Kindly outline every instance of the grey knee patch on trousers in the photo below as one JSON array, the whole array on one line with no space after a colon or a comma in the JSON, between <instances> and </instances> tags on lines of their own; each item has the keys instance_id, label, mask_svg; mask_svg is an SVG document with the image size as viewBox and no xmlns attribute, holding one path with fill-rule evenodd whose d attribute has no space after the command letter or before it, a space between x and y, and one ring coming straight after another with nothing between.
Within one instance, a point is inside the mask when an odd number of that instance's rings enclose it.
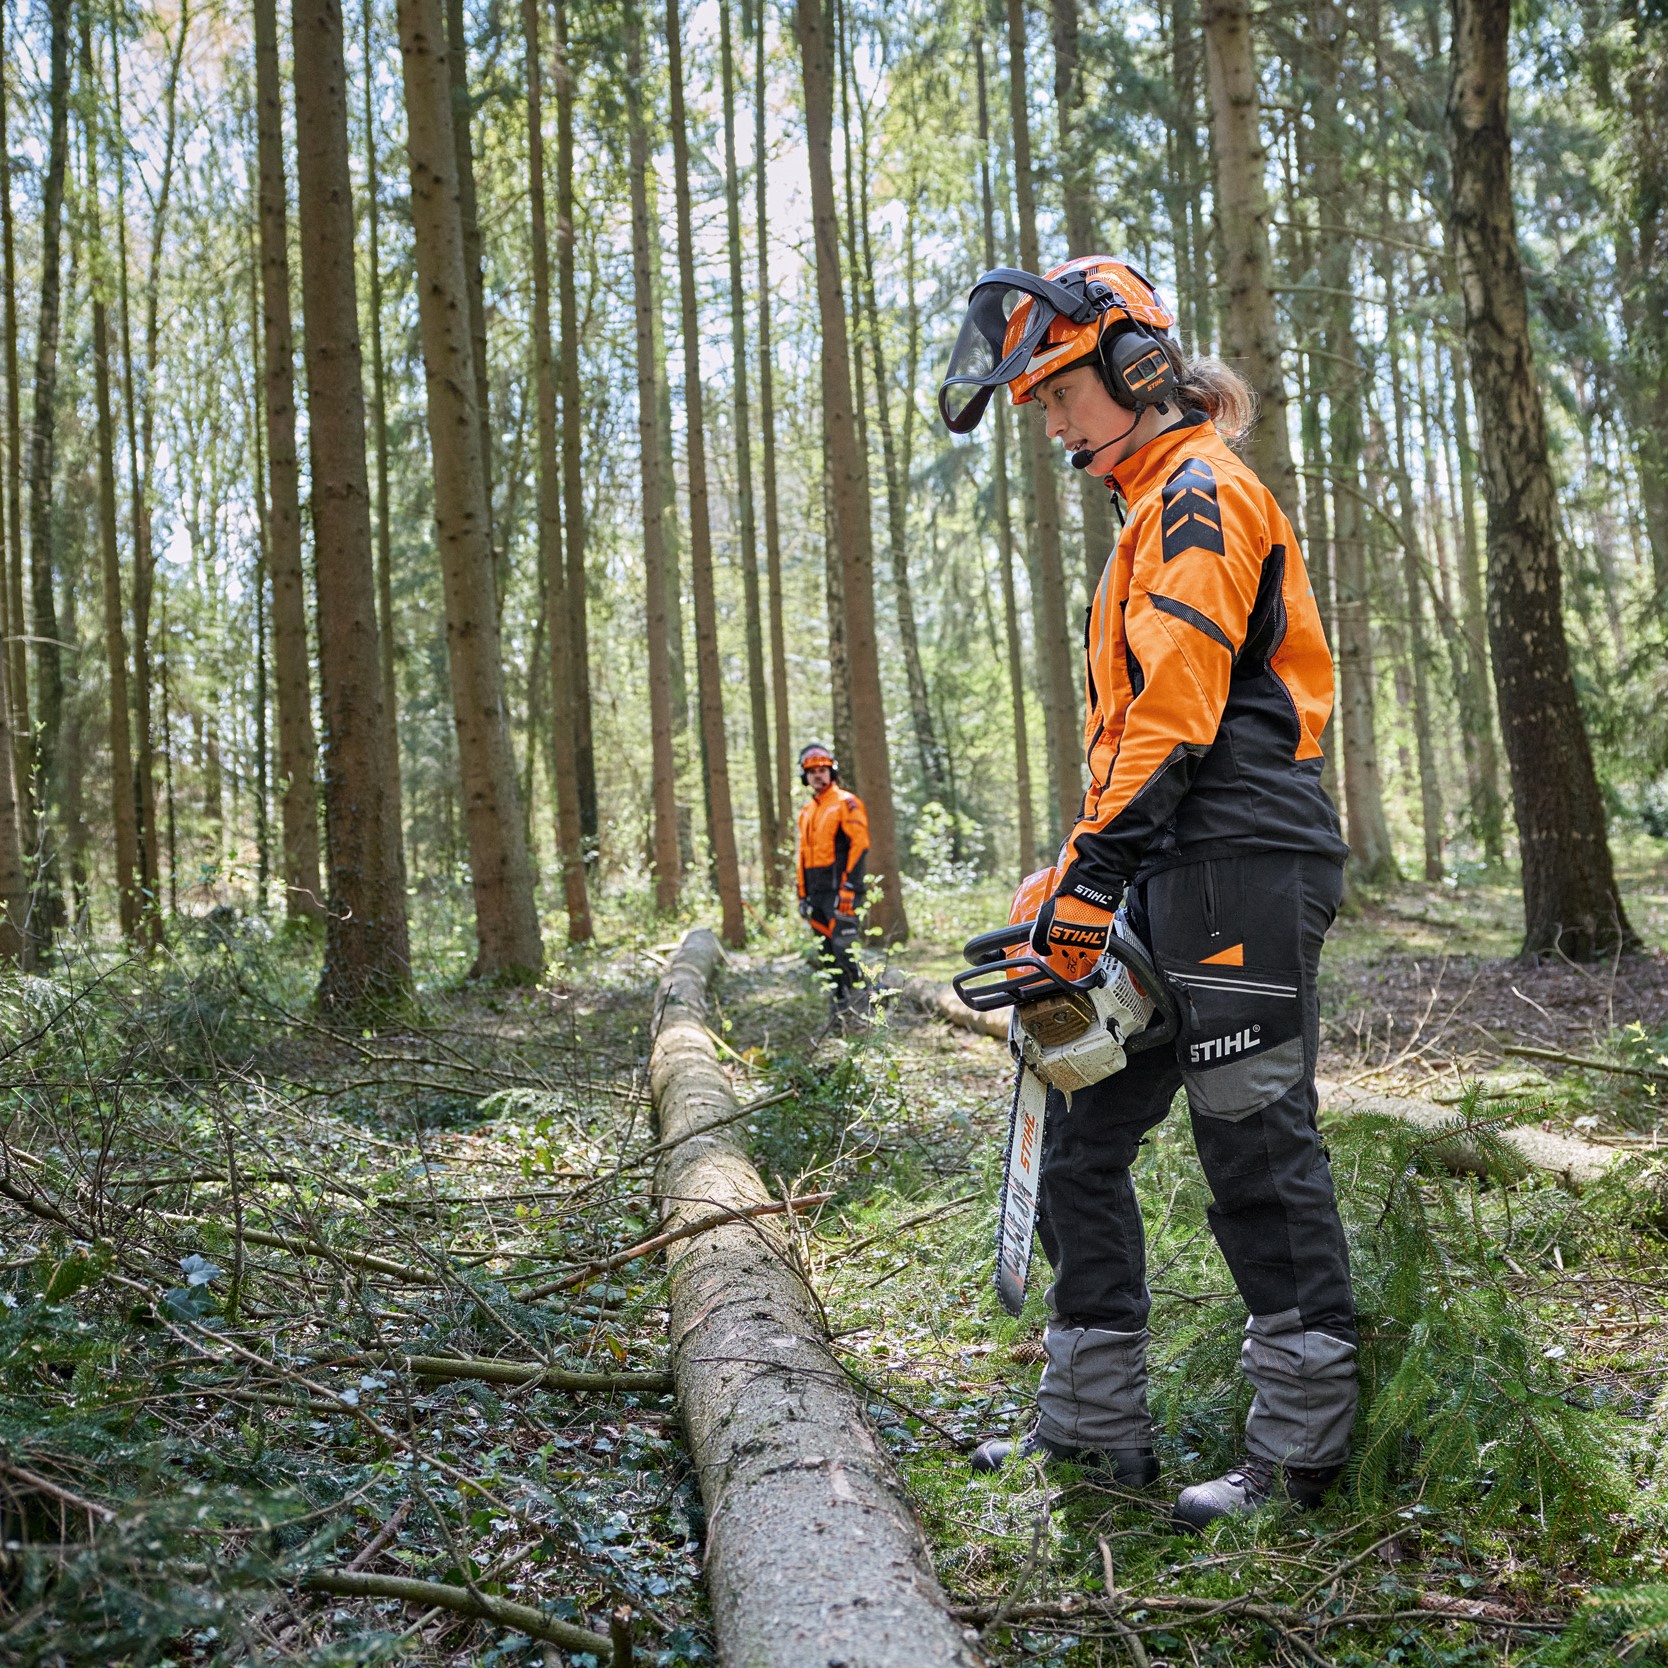
<instances>
[{"instance_id":1,"label":"grey knee patch on trousers","mask_svg":"<svg viewBox=\"0 0 1668 1668\"><path fill-rule=\"evenodd\" d=\"M1241 1353L1241 1366L1256 1391L1245 1429L1250 1453L1275 1462L1316 1469L1339 1465L1347 1458L1358 1398L1355 1345L1321 1331L1303 1329L1300 1312L1294 1308L1277 1314L1249 1317Z\"/></svg>"},{"instance_id":2,"label":"grey knee patch on trousers","mask_svg":"<svg viewBox=\"0 0 1668 1668\"><path fill-rule=\"evenodd\" d=\"M1140 1449L1152 1447L1152 1428L1147 1398L1146 1333L1049 1326L1044 1337L1046 1361L1038 1393L1038 1434L1054 1443L1076 1447Z\"/></svg>"}]
</instances>

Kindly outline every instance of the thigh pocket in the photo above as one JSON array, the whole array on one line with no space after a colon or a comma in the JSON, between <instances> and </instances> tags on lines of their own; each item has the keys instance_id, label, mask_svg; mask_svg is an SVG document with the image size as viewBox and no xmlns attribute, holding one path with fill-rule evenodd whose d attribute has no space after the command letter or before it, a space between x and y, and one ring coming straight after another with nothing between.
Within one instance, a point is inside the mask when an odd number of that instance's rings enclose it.
<instances>
[{"instance_id":1,"label":"thigh pocket","mask_svg":"<svg viewBox=\"0 0 1668 1668\"><path fill-rule=\"evenodd\" d=\"M1229 1120L1243 1119L1271 1104L1303 1079L1305 1065L1297 973L1192 963L1166 964L1165 972L1178 997L1182 1020L1177 1042L1177 1055L1192 1112Z\"/></svg>"}]
</instances>

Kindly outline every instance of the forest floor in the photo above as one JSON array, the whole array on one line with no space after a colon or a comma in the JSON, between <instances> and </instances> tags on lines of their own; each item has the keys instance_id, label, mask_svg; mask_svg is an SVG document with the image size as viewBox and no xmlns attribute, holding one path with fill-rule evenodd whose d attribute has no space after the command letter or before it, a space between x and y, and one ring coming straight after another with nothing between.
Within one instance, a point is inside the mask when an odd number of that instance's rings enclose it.
<instances>
[{"instance_id":1,"label":"forest floor","mask_svg":"<svg viewBox=\"0 0 1668 1668\"><path fill-rule=\"evenodd\" d=\"M664 1282L653 1255L597 1267L653 1233L645 1066L653 989L669 944L623 915L535 991L436 985L373 1028L327 1029L308 1010L312 950L243 926L195 929L159 969L104 958L0 987L0 1657L22 1663L519 1663L596 1661L578 1639L535 1641L504 1601L605 1634L611 1610L629 1605L641 1659L671 1667L713 1660L701 1582L702 1509L669 1394L628 1374L665 1372ZM1643 1151L1579 1200L1541 1179L1451 1180L1429 1139L1359 1116L1327 1126L1362 1303L1365 1392L1356 1463L1334 1504L1179 1539L1165 1527L1169 1490L1230 1460L1246 1397L1236 1366L1240 1311L1209 1235L1185 1117L1171 1117L1144 1147L1137 1181L1147 1214L1164 1487L1122 1496L1066 1469L971 1479L964 1456L974 1440L1025 1426L1040 1366L1041 1278L1021 1319L1002 1316L989 1289L991 1221L1011 1079L1001 1046L894 1007L866 1034L832 1036L794 924L775 926L719 978L723 1045L742 1102L771 1100L747 1122L756 1165L776 1192L834 1191L800 1243L843 1356L907 1482L945 1585L999 1663L1599 1663L1654 1660L1668 1628L1668 1479L1659 1468L1668 1368L1668 1250L1660 1230L1658 1078L1505 1053L1523 1046L1661 1074L1668 1063L1668 867L1631 875L1627 904L1651 950L1600 970L1512 963L1515 899L1509 887L1409 887L1355 908L1328 941L1323 1073L1454 1103L1457 1116L1531 1120ZM914 894L914 943L895 970L947 975L963 937L1006 912L995 887ZM485 1359L598 1376L579 1391L453 1377ZM316 1591L348 1571L369 1594Z\"/></svg>"}]
</instances>

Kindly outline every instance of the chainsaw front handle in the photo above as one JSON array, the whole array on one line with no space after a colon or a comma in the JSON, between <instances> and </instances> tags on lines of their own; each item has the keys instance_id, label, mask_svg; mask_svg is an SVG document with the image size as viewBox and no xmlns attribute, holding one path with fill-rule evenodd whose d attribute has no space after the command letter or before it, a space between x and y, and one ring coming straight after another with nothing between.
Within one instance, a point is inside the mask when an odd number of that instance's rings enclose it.
<instances>
[{"instance_id":1,"label":"chainsaw front handle","mask_svg":"<svg viewBox=\"0 0 1668 1668\"><path fill-rule=\"evenodd\" d=\"M952 977L952 986L963 1003L976 1011L986 1012L1012 1006L1025 1006L1049 996L1075 997L1098 987L1104 977L1098 968L1081 981L1067 981L1042 958L1030 953L1013 958L1008 952L1030 943L1035 922L1013 924L977 935L966 943L963 954L970 967ZM1179 1030L1179 1013L1167 984L1142 947L1114 930L1109 933L1105 951L1127 968L1137 984L1154 1001L1155 1015L1147 1027L1124 1043L1125 1050L1132 1053L1171 1042Z\"/></svg>"}]
</instances>

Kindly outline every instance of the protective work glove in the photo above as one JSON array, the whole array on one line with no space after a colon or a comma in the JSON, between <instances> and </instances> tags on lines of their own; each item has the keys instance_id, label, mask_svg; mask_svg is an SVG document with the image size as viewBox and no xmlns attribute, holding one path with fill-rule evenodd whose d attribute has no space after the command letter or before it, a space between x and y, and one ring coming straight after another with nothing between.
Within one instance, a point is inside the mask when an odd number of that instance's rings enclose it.
<instances>
[{"instance_id":1,"label":"protective work glove","mask_svg":"<svg viewBox=\"0 0 1668 1668\"><path fill-rule=\"evenodd\" d=\"M802 919L809 920L813 912L813 908L809 898L801 897L798 901L798 911Z\"/></svg>"},{"instance_id":2,"label":"protective work glove","mask_svg":"<svg viewBox=\"0 0 1668 1668\"><path fill-rule=\"evenodd\" d=\"M1032 952L1046 961L1055 972L1068 981L1080 980L1092 972L1104 952L1113 921L1114 909L1093 904L1070 894L1056 894L1044 903L1037 914L1031 941Z\"/></svg>"},{"instance_id":3,"label":"protective work glove","mask_svg":"<svg viewBox=\"0 0 1668 1668\"><path fill-rule=\"evenodd\" d=\"M836 913L840 915L854 916L856 912L855 890L848 886L842 886L839 890L837 900Z\"/></svg>"}]
</instances>

